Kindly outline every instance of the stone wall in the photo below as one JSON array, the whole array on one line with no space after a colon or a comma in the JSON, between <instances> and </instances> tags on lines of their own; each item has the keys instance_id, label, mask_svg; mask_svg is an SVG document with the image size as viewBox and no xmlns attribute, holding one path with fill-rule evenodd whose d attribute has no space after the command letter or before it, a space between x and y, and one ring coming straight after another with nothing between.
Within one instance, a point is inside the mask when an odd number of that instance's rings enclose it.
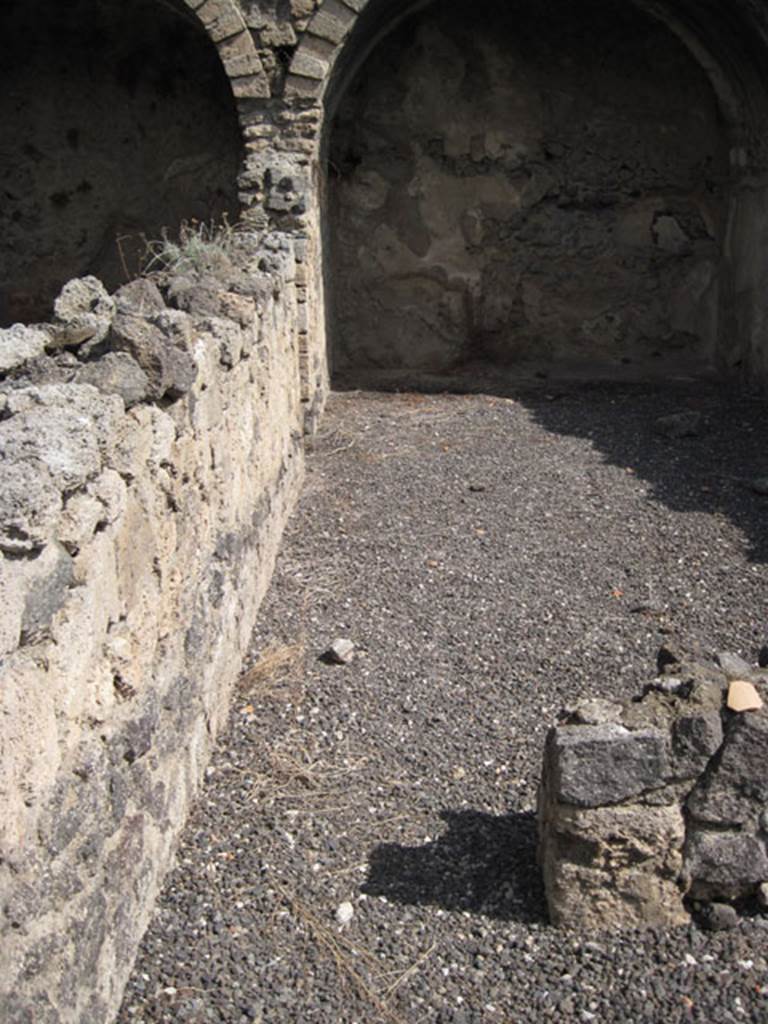
<instances>
[{"instance_id":1,"label":"stone wall","mask_svg":"<svg viewBox=\"0 0 768 1024\"><path fill-rule=\"evenodd\" d=\"M716 664L666 646L659 653L660 676L635 699L621 703L597 698L583 702L567 712L562 723L550 731L545 750L539 804L540 856L551 920L556 925L579 929L607 929L685 924L692 911L705 927L720 928L737 923L737 911L768 904L768 794L764 766L768 742L768 674L729 653L719 654Z\"/></svg>"},{"instance_id":2,"label":"stone wall","mask_svg":"<svg viewBox=\"0 0 768 1024\"><path fill-rule=\"evenodd\" d=\"M303 405L300 401L295 253L286 239L243 240L238 264L165 280L162 294L148 281L137 281L110 298L94 278L69 283L57 302L54 321L35 328L14 327L0 334L0 464L4 484L0 492L0 804L0 1019L9 1024L99 1024L115 1012L136 948L219 728L271 573L280 535L302 480Z\"/></svg>"},{"instance_id":3,"label":"stone wall","mask_svg":"<svg viewBox=\"0 0 768 1024\"><path fill-rule=\"evenodd\" d=\"M632 8L593 0L579 5L518 2L499 8L492 3L442 4L406 20L377 47L348 89L338 108L329 149L329 231L334 367L441 367L481 358L506 363L631 365L642 371L698 370L711 365L717 348L728 155L716 98L707 77L676 37Z\"/></svg>"}]
</instances>

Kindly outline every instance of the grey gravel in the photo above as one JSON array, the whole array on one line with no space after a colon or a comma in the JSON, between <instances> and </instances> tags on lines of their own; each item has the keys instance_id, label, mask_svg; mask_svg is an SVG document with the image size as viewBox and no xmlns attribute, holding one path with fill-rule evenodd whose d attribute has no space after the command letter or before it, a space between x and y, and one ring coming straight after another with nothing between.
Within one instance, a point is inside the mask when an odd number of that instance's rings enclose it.
<instances>
[{"instance_id":1,"label":"grey gravel","mask_svg":"<svg viewBox=\"0 0 768 1024\"><path fill-rule=\"evenodd\" d=\"M736 653L753 665L765 637L768 505L743 484L766 471L765 402L691 385L668 388L608 385L523 393L448 395L343 393L334 396L310 457L304 497L290 527L254 640L252 664L273 664L272 674L250 673L253 689L240 693L143 945L118 1021L129 1022L500 1024L519 1022L768 1021L768 917L744 916L728 931L707 932L694 924L669 932L563 934L548 926L535 858L534 804L545 734L562 707L584 698L621 699L654 680L659 645ZM654 433L656 419L685 411L699 412L709 425L706 435L675 441ZM317 660L332 636L354 636L358 656L342 671ZM353 919L341 930L334 913L346 900L354 906Z\"/></svg>"}]
</instances>

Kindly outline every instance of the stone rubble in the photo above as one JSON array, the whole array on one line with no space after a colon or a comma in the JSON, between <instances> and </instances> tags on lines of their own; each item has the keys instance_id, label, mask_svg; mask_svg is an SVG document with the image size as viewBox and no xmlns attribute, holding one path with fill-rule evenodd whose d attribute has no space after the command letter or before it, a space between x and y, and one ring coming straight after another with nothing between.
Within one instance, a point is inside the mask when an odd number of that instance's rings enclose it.
<instances>
[{"instance_id":1,"label":"stone rubble","mask_svg":"<svg viewBox=\"0 0 768 1024\"><path fill-rule=\"evenodd\" d=\"M645 687L641 696L622 703L591 698L569 709L547 737L539 799L539 850L551 920L557 925L580 929L684 924L693 909L710 929L722 928L736 913L734 906L762 900L768 884L768 855L765 826L768 822L768 781L764 772L768 748L768 676L730 652L720 653L712 665L674 654L670 643L660 649L657 661L666 674Z\"/></svg>"}]
</instances>

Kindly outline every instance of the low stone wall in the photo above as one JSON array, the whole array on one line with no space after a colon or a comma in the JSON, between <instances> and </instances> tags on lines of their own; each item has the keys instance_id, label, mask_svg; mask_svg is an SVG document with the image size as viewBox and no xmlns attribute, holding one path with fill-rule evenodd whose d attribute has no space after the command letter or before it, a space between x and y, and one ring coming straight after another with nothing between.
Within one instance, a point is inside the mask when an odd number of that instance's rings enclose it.
<instances>
[{"instance_id":1,"label":"low stone wall","mask_svg":"<svg viewBox=\"0 0 768 1024\"><path fill-rule=\"evenodd\" d=\"M98 1024L113 1016L154 900L220 726L272 568L281 532L300 486L303 465L295 254L291 242L267 238L241 255L243 269L166 279L163 295L148 281L133 282L110 298L94 278L69 283L56 304L56 322L34 328L15 326L0 337L0 607L0 1019L6 1024Z\"/></svg>"},{"instance_id":2,"label":"low stone wall","mask_svg":"<svg viewBox=\"0 0 768 1024\"><path fill-rule=\"evenodd\" d=\"M717 664L683 658L669 648L661 648L658 667L665 672L635 700L621 703L599 699L584 701L566 715L564 722L551 730L546 743L539 806L540 856L552 923L585 930L684 924L693 911L705 926L721 928L737 921L737 909L768 901L768 787L764 769L768 748L768 711L762 699L768 694L768 676L731 654L719 655Z\"/></svg>"}]
</instances>

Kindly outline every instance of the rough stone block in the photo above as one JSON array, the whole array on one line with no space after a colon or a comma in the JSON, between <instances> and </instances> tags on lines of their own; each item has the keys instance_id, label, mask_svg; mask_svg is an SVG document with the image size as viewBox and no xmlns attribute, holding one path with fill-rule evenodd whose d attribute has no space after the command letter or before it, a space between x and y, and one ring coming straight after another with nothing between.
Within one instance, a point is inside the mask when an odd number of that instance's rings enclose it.
<instances>
[{"instance_id":1,"label":"rough stone block","mask_svg":"<svg viewBox=\"0 0 768 1024\"><path fill-rule=\"evenodd\" d=\"M764 707L759 711L742 713L733 717L727 728L720 754L690 794L686 805L689 814L697 821L723 827L757 827L762 812L768 804L768 777L765 768L768 751L768 710Z\"/></svg>"},{"instance_id":2,"label":"rough stone block","mask_svg":"<svg viewBox=\"0 0 768 1024\"><path fill-rule=\"evenodd\" d=\"M712 710L682 715L675 720L672 729L672 746L673 758L672 769L675 777L694 778L701 774L710 759L720 747L723 739L722 719L719 711Z\"/></svg>"},{"instance_id":3,"label":"rough stone block","mask_svg":"<svg viewBox=\"0 0 768 1024\"><path fill-rule=\"evenodd\" d=\"M689 881L689 894L695 898L731 900L755 894L759 885L768 879L768 856L764 840L756 836L734 832L709 831L696 827L689 835L685 851L685 868Z\"/></svg>"},{"instance_id":4,"label":"rough stone block","mask_svg":"<svg viewBox=\"0 0 768 1024\"><path fill-rule=\"evenodd\" d=\"M97 278L89 276L68 281L54 303L55 320L53 326L53 344L65 346L76 346L84 342L100 343L106 336L115 313L115 302Z\"/></svg>"},{"instance_id":5,"label":"rough stone block","mask_svg":"<svg viewBox=\"0 0 768 1024\"><path fill-rule=\"evenodd\" d=\"M176 344L158 325L159 317L152 323L144 317L125 313L118 313L112 327L110 342L114 350L127 352L143 370L149 381L151 397L159 399L165 397L173 399L179 398L189 390L197 376L197 369L190 355ZM165 317L173 311L165 311L161 316Z\"/></svg>"},{"instance_id":6,"label":"rough stone block","mask_svg":"<svg viewBox=\"0 0 768 1024\"><path fill-rule=\"evenodd\" d=\"M664 785L668 769L667 740L663 733L649 729L632 732L616 723L592 726L561 726L550 731L545 754L545 771L553 797L561 803L584 807L592 807L621 802L648 790L659 788Z\"/></svg>"},{"instance_id":7,"label":"rough stone block","mask_svg":"<svg viewBox=\"0 0 768 1024\"><path fill-rule=\"evenodd\" d=\"M674 926L687 921L680 879L685 829L683 816L678 806L652 808L633 806L606 807L590 809L560 808L556 810L550 805L551 816L543 822L541 860L551 921L558 926L582 929L609 929L651 925Z\"/></svg>"},{"instance_id":8,"label":"rough stone block","mask_svg":"<svg viewBox=\"0 0 768 1024\"><path fill-rule=\"evenodd\" d=\"M41 549L54 534L62 508L61 490L55 486L49 474L34 462L18 461L4 457L3 432L0 425L0 469L3 481L0 490L0 551L12 555L30 554Z\"/></svg>"},{"instance_id":9,"label":"rough stone block","mask_svg":"<svg viewBox=\"0 0 768 1024\"><path fill-rule=\"evenodd\" d=\"M127 409L147 399L151 393L150 379L128 352L109 352L96 361L87 364L77 371L75 377L76 383L89 384L106 394L115 394L121 397Z\"/></svg>"},{"instance_id":10,"label":"rough stone block","mask_svg":"<svg viewBox=\"0 0 768 1024\"><path fill-rule=\"evenodd\" d=\"M43 355L49 336L41 329L20 324L15 324L9 328L0 330L0 375L5 374L31 360Z\"/></svg>"}]
</instances>

